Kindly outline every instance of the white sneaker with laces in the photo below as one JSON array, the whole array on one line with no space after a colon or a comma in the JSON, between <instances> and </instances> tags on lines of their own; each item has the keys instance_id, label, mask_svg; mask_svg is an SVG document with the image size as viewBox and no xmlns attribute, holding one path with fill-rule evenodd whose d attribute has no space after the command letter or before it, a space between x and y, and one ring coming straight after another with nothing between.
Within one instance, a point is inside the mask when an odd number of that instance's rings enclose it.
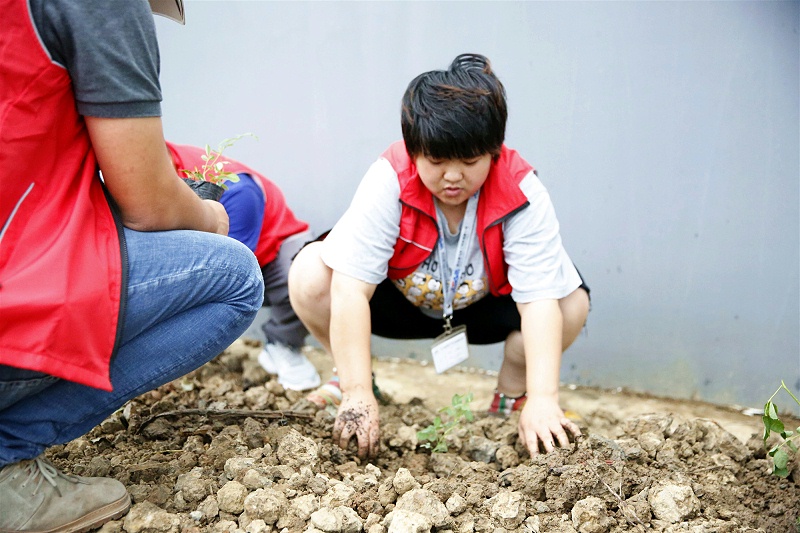
<instances>
[{"instance_id":1,"label":"white sneaker with laces","mask_svg":"<svg viewBox=\"0 0 800 533\"><path fill-rule=\"evenodd\" d=\"M279 383L285 388L299 391L317 388L321 382L320 376L313 364L298 350L280 343L267 343L259 355L258 360L261 366L270 374L277 374Z\"/></svg>"}]
</instances>

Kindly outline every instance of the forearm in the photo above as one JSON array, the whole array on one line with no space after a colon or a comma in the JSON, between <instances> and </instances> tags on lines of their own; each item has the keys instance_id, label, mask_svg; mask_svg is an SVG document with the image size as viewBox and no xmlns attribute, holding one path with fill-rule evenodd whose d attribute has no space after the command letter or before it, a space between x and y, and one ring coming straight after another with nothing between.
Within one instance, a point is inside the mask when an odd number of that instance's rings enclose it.
<instances>
[{"instance_id":1,"label":"forearm","mask_svg":"<svg viewBox=\"0 0 800 533\"><path fill-rule=\"evenodd\" d=\"M558 398L562 349L562 339L563 319L557 300L547 300L520 305L521 326L526 364L526 380L528 397L541 397Z\"/></svg>"},{"instance_id":2,"label":"forearm","mask_svg":"<svg viewBox=\"0 0 800 533\"><path fill-rule=\"evenodd\" d=\"M203 231L216 232L218 228L218 218L213 207L202 201L178 178L166 148L159 117L120 119L85 118L106 186L120 209L123 223L126 227L141 231L153 231L179 229L191 229Z\"/></svg>"},{"instance_id":3,"label":"forearm","mask_svg":"<svg viewBox=\"0 0 800 533\"><path fill-rule=\"evenodd\" d=\"M347 392L360 388L371 391L372 370L371 365L371 330L369 298L374 287L334 272L331 285L331 312L330 335L331 348L342 391Z\"/></svg>"}]
</instances>

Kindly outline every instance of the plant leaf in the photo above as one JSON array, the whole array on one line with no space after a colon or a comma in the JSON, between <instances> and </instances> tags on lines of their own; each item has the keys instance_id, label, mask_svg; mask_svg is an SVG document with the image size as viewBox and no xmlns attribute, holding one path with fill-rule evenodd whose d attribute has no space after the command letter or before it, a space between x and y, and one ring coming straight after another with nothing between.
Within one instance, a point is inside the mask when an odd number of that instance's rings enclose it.
<instances>
[{"instance_id":1,"label":"plant leaf","mask_svg":"<svg viewBox=\"0 0 800 533\"><path fill-rule=\"evenodd\" d=\"M783 422L778 419L764 418L764 424L768 431L778 433L782 433L785 428Z\"/></svg>"},{"instance_id":2,"label":"plant leaf","mask_svg":"<svg viewBox=\"0 0 800 533\"><path fill-rule=\"evenodd\" d=\"M778 410L777 405L772 402L767 402L766 406L765 407L765 413L769 418L774 419L778 419Z\"/></svg>"}]
</instances>

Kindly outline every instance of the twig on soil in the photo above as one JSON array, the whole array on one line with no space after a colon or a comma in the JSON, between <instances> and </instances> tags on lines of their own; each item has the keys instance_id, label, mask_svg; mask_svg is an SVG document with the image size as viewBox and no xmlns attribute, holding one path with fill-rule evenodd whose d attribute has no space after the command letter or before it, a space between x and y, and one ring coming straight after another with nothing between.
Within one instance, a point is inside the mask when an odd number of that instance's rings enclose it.
<instances>
[{"instance_id":1,"label":"twig on soil","mask_svg":"<svg viewBox=\"0 0 800 533\"><path fill-rule=\"evenodd\" d=\"M602 479L594 465L586 463L586 466L589 466L591 471L595 476L618 501L620 510L628 523L634 526L638 525L643 528L645 527L644 523L640 520L635 511L631 509L628 503L623 496L622 483L623 485L623 477L622 473L624 469L624 453L622 458L616 461L619 465L619 469L617 471L620 477L620 481L619 492L615 491L606 481Z\"/></svg>"},{"instance_id":2,"label":"twig on soil","mask_svg":"<svg viewBox=\"0 0 800 533\"><path fill-rule=\"evenodd\" d=\"M181 409L177 410L167 411L150 416L141 423L136 430L136 433L140 432L142 429L157 418L174 416L174 417L198 415L208 417L222 417L239 418L246 417L277 420L285 420L289 418L298 419L314 419L314 414L292 411L260 410L238 409Z\"/></svg>"},{"instance_id":3,"label":"twig on soil","mask_svg":"<svg viewBox=\"0 0 800 533\"><path fill-rule=\"evenodd\" d=\"M644 528L644 525L633 510L629 508L627 501L621 496L621 490L619 494L615 491L595 472L594 472L597 477L610 493L618 500L620 508L624 517L625 517L629 524L634 525L640 525ZM628 516L629 512L632 517Z\"/></svg>"}]
</instances>

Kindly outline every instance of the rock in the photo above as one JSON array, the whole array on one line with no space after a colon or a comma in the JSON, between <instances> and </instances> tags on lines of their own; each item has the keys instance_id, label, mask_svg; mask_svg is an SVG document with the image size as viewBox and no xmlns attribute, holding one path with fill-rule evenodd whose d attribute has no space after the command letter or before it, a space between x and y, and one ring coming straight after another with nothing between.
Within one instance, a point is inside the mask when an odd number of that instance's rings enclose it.
<instances>
[{"instance_id":1,"label":"rock","mask_svg":"<svg viewBox=\"0 0 800 533\"><path fill-rule=\"evenodd\" d=\"M211 531L213 533L239 533L240 531L236 522L232 520L221 520L212 526Z\"/></svg>"},{"instance_id":2,"label":"rock","mask_svg":"<svg viewBox=\"0 0 800 533\"><path fill-rule=\"evenodd\" d=\"M458 533L473 533L475 530L475 518L472 512L467 511L455 518L455 525L454 530Z\"/></svg>"},{"instance_id":3,"label":"rock","mask_svg":"<svg viewBox=\"0 0 800 533\"><path fill-rule=\"evenodd\" d=\"M353 496L355 494L355 490L344 483L340 482L334 482L328 489L326 493L322 495L320 503L321 507L330 507L345 506L349 507Z\"/></svg>"},{"instance_id":4,"label":"rock","mask_svg":"<svg viewBox=\"0 0 800 533\"><path fill-rule=\"evenodd\" d=\"M622 514L626 517L626 520L632 520L637 523L639 522L646 523L650 521L652 514L651 507L647 500L649 490L645 488L638 493L630 497L620 506Z\"/></svg>"},{"instance_id":5,"label":"rock","mask_svg":"<svg viewBox=\"0 0 800 533\"><path fill-rule=\"evenodd\" d=\"M500 443L480 436L470 436L465 447L465 452L473 461L477 461L485 463L489 463L495 460L497 450L500 446Z\"/></svg>"},{"instance_id":6,"label":"rock","mask_svg":"<svg viewBox=\"0 0 800 533\"><path fill-rule=\"evenodd\" d=\"M313 513L310 518L311 524L316 528L327 533L357 533L363 530L363 524L359 516L353 509L343 506L339 506L334 508L323 508Z\"/></svg>"},{"instance_id":7,"label":"rock","mask_svg":"<svg viewBox=\"0 0 800 533\"><path fill-rule=\"evenodd\" d=\"M295 430L291 429L279 440L277 448L277 456L281 464L287 465L296 470L305 465L315 465L319 460L317 444L312 439L305 437Z\"/></svg>"},{"instance_id":8,"label":"rock","mask_svg":"<svg viewBox=\"0 0 800 533\"><path fill-rule=\"evenodd\" d=\"M325 475L317 473L313 478L308 481L307 485L308 489L318 495L326 494L328 487L329 479Z\"/></svg>"},{"instance_id":9,"label":"rock","mask_svg":"<svg viewBox=\"0 0 800 533\"><path fill-rule=\"evenodd\" d=\"M296 498L291 501L290 506L295 515L299 518L305 521L308 521L313 513L319 509L319 497L314 494L308 494Z\"/></svg>"},{"instance_id":10,"label":"rock","mask_svg":"<svg viewBox=\"0 0 800 533\"><path fill-rule=\"evenodd\" d=\"M519 465L521 461L519 455L512 445L504 444L499 447L495 453L495 458L500 468L503 470L514 467Z\"/></svg>"},{"instance_id":11,"label":"rock","mask_svg":"<svg viewBox=\"0 0 800 533\"><path fill-rule=\"evenodd\" d=\"M383 525L387 527L387 533L430 533L433 525L430 519L424 515L410 510L397 509L387 514Z\"/></svg>"},{"instance_id":12,"label":"rock","mask_svg":"<svg viewBox=\"0 0 800 533\"><path fill-rule=\"evenodd\" d=\"M670 523L674 523L685 520L694 516L699 509L700 504L691 487L687 484L682 485L674 484L657 484L649 490L648 499L653 514L656 518Z\"/></svg>"},{"instance_id":13,"label":"rock","mask_svg":"<svg viewBox=\"0 0 800 533\"><path fill-rule=\"evenodd\" d=\"M445 503L446 508L452 516L458 515L465 511L467 507L467 502L463 497L456 493L454 493L449 497Z\"/></svg>"},{"instance_id":14,"label":"rock","mask_svg":"<svg viewBox=\"0 0 800 533\"><path fill-rule=\"evenodd\" d=\"M250 490L257 490L255 489L270 487L273 483L272 479L261 471L256 469L249 469L244 474L241 479L242 484Z\"/></svg>"},{"instance_id":15,"label":"rock","mask_svg":"<svg viewBox=\"0 0 800 533\"><path fill-rule=\"evenodd\" d=\"M445 477L461 470L465 466L466 461L457 455L452 453L432 453L430 459L430 466L433 471L441 477Z\"/></svg>"},{"instance_id":16,"label":"rock","mask_svg":"<svg viewBox=\"0 0 800 533\"><path fill-rule=\"evenodd\" d=\"M411 474L409 470L401 467L397 471L392 481L392 485L398 495L402 495L413 489L420 488L420 484L416 480Z\"/></svg>"},{"instance_id":17,"label":"rock","mask_svg":"<svg viewBox=\"0 0 800 533\"><path fill-rule=\"evenodd\" d=\"M93 457L90 461L85 475L89 477L106 477L109 475L111 468L111 463L106 457Z\"/></svg>"},{"instance_id":18,"label":"rock","mask_svg":"<svg viewBox=\"0 0 800 533\"><path fill-rule=\"evenodd\" d=\"M381 516L374 513L370 513L364 522L363 526L365 531L368 531L373 525L378 525L382 528L384 527L381 525Z\"/></svg>"},{"instance_id":19,"label":"rock","mask_svg":"<svg viewBox=\"0 0 800 533\"><path fill-rule=\"evenodd\" d=\"M622 424L621 428L624 433L631 436L635 436L644 433L660 433L662 437L666 436L673 422L673 417L667 414L657 414L647 414L635 417L627 420Z\"/></svg>"},{"instance_id":20,"label":"rock","mask_svg":"<svg viewBox=\"0 0 800 533\"><path fill-rule=\"evenodd\" d=\"M149 502L143 502L133 506L125 517L123 523L124 529L129 533L155 533L160 532L175 533L179 532L180 520L176 515L167 512L161 509Z\"/></svg>"},{"instance_id":21,"label":"rock","mask_svg":"<svg viewBox=\"0 0 800 533\"><path fill-rule=\"evenodd\" d=\"M212 482L205 476L202 468L196 467L187 473L178 476L174 489L177 492L181 492L185 501L189 503L203 501L213 490Z\"/></svg>"},{"instance_id":22,"label":"rock","mask_svg":"<svg viewBox=\"0 0 800 533\"><path fill-rule=\"evenodd\" d=\"M541 533L541 521L539 516L535 515L529 517L525 519L523 526L523 531L526 533Z\"/></svg>"},{"instance_id":23,"label":"rock","mask_svg":"<svg viewBox=\"0 0 800 533\"><path fill-rule=\"evenodd\" d=\"M248 533L269 533L272 531L272 527L268 525L262 520L257 519L250 522L244 530Z\"/></svg>"},{"instance_id":24,"label":"rock","mask_svg":"<svg viewBox=\"0 0 800 533\"><path fill-rule=\"evenodd\" d=\"M391 436L387 442L390 447L411 450L415 450L418 444L417 430L413 427L401 424L399 424L391 428L387 428L387 434Z\"/></svg>"},{"instance_id":25,"label":"rock","mask_svg":"<svg viewBox=\"0 0 800 533\"><path fill-rule=\"evenodd\" d=\"M368 474L373 475L376 479L380 479L382 477L382 473L381 469L371 463L368 463L364 468L365 473Z\"/></svg>"},{"instance_id":26,"label":"rock","mask_svg":"<svg viewBox=\"0 0 800 533\"><path fill-rule=\"evenodd\" d=\"M217 501L220 510L236 515L241 514L244 509L244 501L249 492L244 485L237 481L229 481L216 493Z\"/></svg>"},{"instance_id":27,"label":"rock","mask_svg":"<svg viewBox=\"0 0 800 533\"><path fill-rule=\"evenodd\" d=\"M381 505L385 507L390 504L394 504L396 501L398 496L396 491L393 486L393 478L389 478L379 485L378 490L378 500Z\"/></svg>"},{"instance_id":28,"label":"rock","mask_svg":"<svg viewBox=\"0 0 800 533\"><path fill-rule=\"evenodd\" d=\"M608 516L607 510L604 501L599 498L591 496L578 501L572 508L571 515L573 527L580 533L607 533L615 521Z\"/></svg>"},{"instance_id":29,"label":"rock","mask_svg":"<svg viewBox=\"0 0 800 533\"><path fill-rule=\"evenodd\" d=\"M641 447L651 458L655 458L658 451L664 443L665 439L663 433L659 431L660 432L647 432L643 433L638 436L638 442Z\"/></svg>"},{"instance_id":30,"label":"rock","mask_svg":"<svg viewBox=\"0 0 800 533\"><path fill-rule=\"evenodd\" d=\"M198 512L202 515L201 520L206 520L208 521L218 516L219 512L219 507L216 498L212 495L206 498L197 508L196 512Z\"/></svg>"},{"instance_id":31,"label":"rock","mask_svg":"<svg viewBox=\"0 0 800 533\"><path fill-rule=\"evenodd\" d=\"M720 426L718 422L712 420L699 418L689 422L700 430L702 434L703 448L708 451L720 452L730 457L734 460L738 462L745 460L750 454L748 447L732 434Z\"/></svg>"},{"instance_id":32,"label":"rock","mask_svg":"<svg viewBox=\"0 0 800 533\"><path fill-rule=\"evenodd\" d=\"M106 523L102 527L97 530L98 533L123 533L123 522L119 520L114 520L116 521L111 521Z\"/></svg>"},{"instance_id":33,"label":"rock","mask_svg":"<svg viewBox=\"0 0 800 533\"><path fill-rule=\"evenodd\" d=\"M253 469L255 463L254 459L247 457L237 457L239 456L228 459L225 463L224 468L224 472L229 480L240 480L246 471Z\"/></svg>"},{"instance_id":34,"label":"rock","mask_svg":"<svg viewBox=\"0 0 800 533\"><path fill-rule=\"evenodd\" d=\"M288 506L288 500L282 491L269 488L264 489L259 489L249 494L244 500L244 511L253 519L262 519L268 524L274 524L286 510Z\"/></svg>"},{"instance_id":35,"label":"rock","mask_svg":"<svg viewBox=\"0 0 800 533\"><path fill-rule=\"evenodd\" d=\"M526 517L526 506L524 498L521 493L509 491L501 491L496 495L489 499L487 503L490 507L490 515L496 525L506 529L514 529L518 527Z\"/></svg>"},{"instance_id":36,"label":"rock","mask_svg":"<svg viewBox=\"0 0 800 533\"><path fill-rule=\"evenodd\" d=\"M395 511L400 510L408 511L420 514L426 517L434 527L441 528L448 524L450 520L449 512L446 507L431 491L424 489L412 489L399 497L396 504ZM392 531L391 527L388 531Z\"/></svg>"},{"instance_id":37,"label":"rock","mask_svg":"<svg viewBox=\"0 0 800 533\"><path fill-rule=\"evenodd\" d=\"M509 490L521 492L535 500L540 500L544 499L546 481L548 476L546 467L541 465L521 465L505 470L499 475L499 486L508 488Z\"/></svg>"}]
</instances>

